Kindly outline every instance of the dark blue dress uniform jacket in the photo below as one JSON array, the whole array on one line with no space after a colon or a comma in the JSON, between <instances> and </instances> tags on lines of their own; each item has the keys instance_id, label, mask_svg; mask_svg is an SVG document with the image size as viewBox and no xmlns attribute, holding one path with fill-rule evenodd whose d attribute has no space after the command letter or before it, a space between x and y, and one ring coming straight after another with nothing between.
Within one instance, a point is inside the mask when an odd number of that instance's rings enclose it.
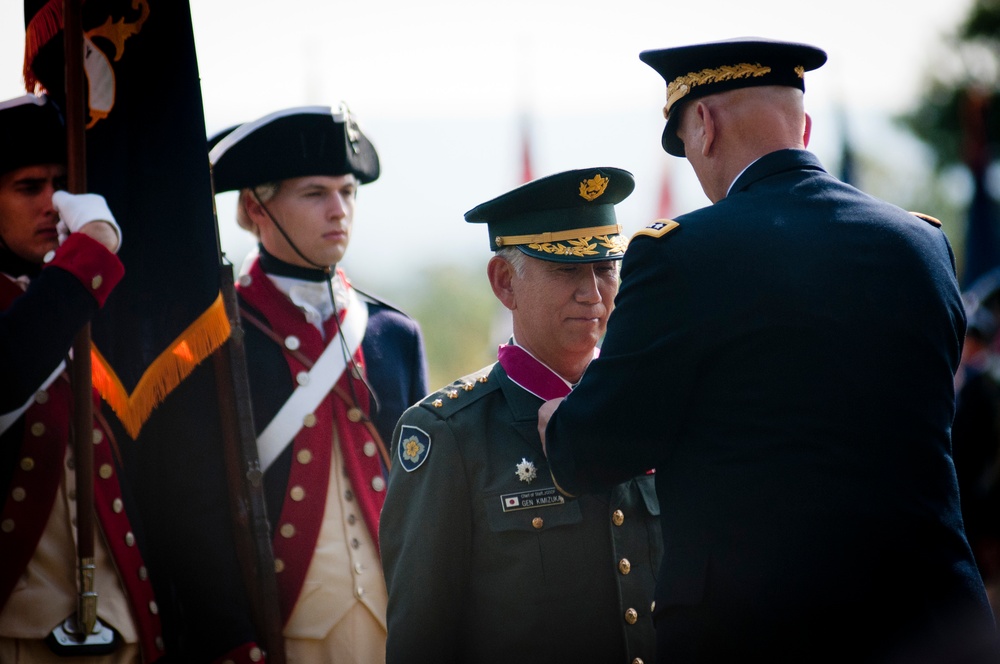
<instances>
[{"instance_id":1,"label":"dark blue dress uniform jacket","mask_svg":"<svg viewBox=\"0 0 1000 664\"><path fill-rule=\"evenodd\" d=\"M553 503L559 497L548 471L537 430L537 412L542 400L512 382L498 363L462 379L406 411L397 427L388 492L382 514L380 536L389 597L387 664L555 664L649 664L654 660L655 636L650 614L656 572L662 552L653 477L640 470L635 478L592 495ZM399 438L405 424L429 435L428 454L420 466L407 473L399 457ZM531 463L536 473L529 483L518 478L517 465ZM612 436L619 446L626 439Z\"/></svg>"},{"instance_id":2,"label":"dark blue dress uniform jacket","mask_svg":"<svg viewBox=\"0 0 1000 664\"><path fill-rule=\"evenodd\" d=\"M911 629L932 639L934 628L967 610L973 619L990 620L985 595L963 530L949 438L954 409L953 375L958 365L966 325L951 249L941 228L832 178L808 151L782 150L763 157L742 173L724 200L676 219L680 226L660 237L635 236L625 256L620 289L600 357L591 364L579 386L558 409L547 430L549 459L557 483L571 494L598 489L655 465L665 549L654 613L664 662L710 661L761 654L771 661L859 661Z\"/></svg>"}]
</instances>

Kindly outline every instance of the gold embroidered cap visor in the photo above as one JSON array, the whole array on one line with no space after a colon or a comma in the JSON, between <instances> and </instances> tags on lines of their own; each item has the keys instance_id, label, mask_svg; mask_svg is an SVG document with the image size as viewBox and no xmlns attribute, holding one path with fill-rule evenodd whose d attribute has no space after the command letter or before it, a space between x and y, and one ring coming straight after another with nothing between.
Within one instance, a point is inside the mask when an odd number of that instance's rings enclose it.
<instances>
[{"instance_id":1,"label":"gold embroidered cap visor","mask_svg":"<svg viewBox=\"0 0 1000 664\"><path fill-rule=\"evenodd\" d=\"M667 122L661 141L664 150L671 155L685 157L684 146L676 134L682 103L701 97L745 87L778 85L794 87L804 92L804 73L818 68L826 62L827 54L822 50L811 45L758 38L739 38L671 48L641 51L639 58L662 76L667 84L667 101L663 111Z\"/></svg>"},{"instance_id":2,"label":"gold embroidered cap visor","mask_svg":"<svg viewBox=\"0 0 1000 664\"><path fill-rule=\"evenodd\" d=\"M337 176L353 173L362 185L375 181L380 175L379 158L373 145L361 131L346 105L342 103L336 111L328 106L311 106L283 109L253 121L224 130L209 139L208 144L215 193L220 193L298 177L321 175Z\"/></svg>"},{"instance_id":3,"label":"gold embroidered cap visor","mask_svg":"<svg viewBox=\"0 0 1000 664\"><path fill-rule=\"evenodd\" d=\"M528 256L555 262L591 262L622 259L628 241L617 221L614 206L631 194L635 185L633 174L622 169L607 167L596 167L561 172L531 181L474 208L464 215L468 223L486 223L489 231L490 250L495 251L505 247L515 247Z\"/></svg>"}]
</instances>

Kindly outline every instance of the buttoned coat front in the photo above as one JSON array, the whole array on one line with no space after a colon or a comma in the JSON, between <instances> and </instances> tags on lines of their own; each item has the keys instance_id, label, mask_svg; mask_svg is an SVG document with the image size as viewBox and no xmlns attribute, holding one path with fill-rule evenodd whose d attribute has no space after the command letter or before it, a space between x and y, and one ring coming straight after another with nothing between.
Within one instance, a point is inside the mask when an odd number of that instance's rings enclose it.
<instances>
[{"instance_id":1,"label":"buttoned coat front","mask_svg":"<svg viewBox=\"0 0 1000 664\"><path fill-rule=\"evenodd\" d=\"M393 438L393 466L381 523L383 561L389 593L387 657L388 664L477 662L481 663L588 662L607 664L652 661L654 640L650 603L661 552L653 476L645 473L597 494L564 501L553 486L537 432L537 410L543 401L512 382L498 363L462 379L410 408L401 418ZM401 456L399 439L412 438L427 447L421 464L408 472ZM609 447L621 446L621 439L610 438Z\"/></svg>"}]
</instances>

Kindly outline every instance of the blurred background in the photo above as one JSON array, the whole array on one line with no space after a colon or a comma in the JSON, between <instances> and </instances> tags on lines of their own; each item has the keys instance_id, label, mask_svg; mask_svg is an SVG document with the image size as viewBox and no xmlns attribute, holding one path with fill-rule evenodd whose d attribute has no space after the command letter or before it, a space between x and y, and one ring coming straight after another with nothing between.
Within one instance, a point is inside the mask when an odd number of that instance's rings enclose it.
<instances>
[{"instance_id":1,"label":"blurred background","mask_svg":"<svg viewBox=\"0 0 1000 664\"><path fill-rule=\"evenodd\" d=\"M815 122L811 147L830 171L881 198L940 218L956 252L963 284L998 262L995 219L998 64L1000 1L970 0L915 4L910 0L848 0L809 10L798 0L672 2L668 0L509 0L503 3L456 0L344 2L340 0L196 0L191 3L208 134L287 106L348 104L381 155L382 177L360 191L353 241L343 266L355 283L417 317L425 331L433 388L492 361L510 323L490 292L484 271L489 252L484 228L464 223L463 212L533 177L586 166L619 166L636 174L636 191L618 209L627 235L657 218L675 216L708 203L686 161L666 156L659 145L665 90L663 79L637 59L640 50L749 35L808 42L826 49L830 61L806 78L806 105ZM0 6L0 98L21 95L24 28L21 2ZM235 225L233 193L217 196L221 248L238 269L254 241Z\"/></svg>"}]
</instances>

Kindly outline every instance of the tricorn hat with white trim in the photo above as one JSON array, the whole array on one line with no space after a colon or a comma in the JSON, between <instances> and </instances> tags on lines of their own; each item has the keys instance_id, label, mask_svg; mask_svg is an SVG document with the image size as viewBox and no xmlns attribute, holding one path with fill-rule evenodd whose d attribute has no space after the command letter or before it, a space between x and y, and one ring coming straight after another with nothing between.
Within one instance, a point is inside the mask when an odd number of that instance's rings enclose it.
<instances>
[{"instance_id":1,"label":"tricorn hat with white trim","mask_svg":"<svg viewBox=\"0 0 1000 664\"><path fill-rule=\"evenodd\" d=\"M342 104L336 111L327 106L312 106L284 109L220 132L208 140L209 158L212 167L213 181L216 193L252 187L265 183L306 176L354 174L361 184L373 182L379 177L380 169L378 155L373 145L361 131L346 105Z\"/></svg>"}]
</instances>

